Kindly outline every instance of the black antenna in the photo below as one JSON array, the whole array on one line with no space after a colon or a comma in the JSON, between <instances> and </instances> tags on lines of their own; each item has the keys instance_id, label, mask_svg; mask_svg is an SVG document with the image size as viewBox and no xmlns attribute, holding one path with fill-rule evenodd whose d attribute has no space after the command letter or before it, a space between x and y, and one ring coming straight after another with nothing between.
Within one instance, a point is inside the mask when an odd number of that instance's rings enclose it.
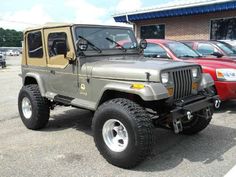
<instances>
[{"instance_id":1,"label":"black antenna","mask_svg":"<svg viewBox=\"0 0 236 177\"><path fill-rule=\"evenodd\" d=\"M147 81L150 82L150 78L151 74L149 72L145 72Z\"/></svg>"}]
</instances>

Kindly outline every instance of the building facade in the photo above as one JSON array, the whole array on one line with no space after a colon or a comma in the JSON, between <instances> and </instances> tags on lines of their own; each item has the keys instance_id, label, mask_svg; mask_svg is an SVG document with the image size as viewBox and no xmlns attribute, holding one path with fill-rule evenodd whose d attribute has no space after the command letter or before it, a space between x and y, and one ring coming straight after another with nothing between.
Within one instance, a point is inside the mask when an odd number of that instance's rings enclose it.
<instances>
[{"instance_id":1,"label":"building facade","mask_svg":"<svg viewBox=\"0 0 236 177\"><path fill-rule=\"evenodd\" d=\"M120 22L129 23L133 24L136 35L139 39L146 39L155 38L160 39L183 40L210 40L208 39L217 40L236 40L236 1L222 0L194 0L190 1L180 1L162 6L161 7L143 10L139 10L134 12L129 12L115 15L114 18L116 22Z\"/></svg>"}]
</instances>

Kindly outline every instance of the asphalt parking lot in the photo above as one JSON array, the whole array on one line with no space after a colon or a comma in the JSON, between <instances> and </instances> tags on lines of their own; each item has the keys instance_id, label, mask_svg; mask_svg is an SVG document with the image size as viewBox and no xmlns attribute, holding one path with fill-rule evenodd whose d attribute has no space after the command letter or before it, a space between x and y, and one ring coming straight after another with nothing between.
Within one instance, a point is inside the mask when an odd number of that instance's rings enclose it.
<instances>
[{"instance_id":1,"label":"asphalt parking lot","mask_svg":"<svg viewBox=\"0 0 236 177\"><path fill-rule=\"evenodd\" d=\"M134 169L126 170L115 167L107 163L99 154L94 144L92 135L91 126L92 114L88 111L70 108L59 107L52 111L49 123L47 127L40 131L32 131L25 128L20 119L17 108L17 98L19 90L21 86L21 80L18 75L20 72L20 57L7 57L7 63L8 65L6 69L0 69L0 114L0 177L10 177L15 176L20 177L45 176L62 177L85 176L101 176L105 177L112 176L122 176L126 177L135 176L140 177L151 176L170 177L174 176L181 177L223 177L236 163L236 101L225 102L222 106L222 108L215 113L210 126L199 134L192 136L176 135L170 131L159 129L155 130L155 146L151 156L139 166Z\"/></svg>"}]
</instances>

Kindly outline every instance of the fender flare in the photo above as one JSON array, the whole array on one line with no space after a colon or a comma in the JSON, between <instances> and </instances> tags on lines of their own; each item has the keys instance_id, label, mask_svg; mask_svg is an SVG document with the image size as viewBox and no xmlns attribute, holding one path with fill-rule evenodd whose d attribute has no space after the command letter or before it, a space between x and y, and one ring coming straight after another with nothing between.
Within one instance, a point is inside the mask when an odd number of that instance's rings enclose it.
<instances>
[{"instance_id":1,"label":"fender flare","mask_svg":"<svg viewBox=\"0 0 236 177\"><path fill-rule=\"evenodd\" d=\"M40 74L34 73L27 73L24 78L23 83L25 86L25 81L27 77L30 77L35 79L39 87L40 92L43 97L47 96L46 95L46 92L43 81L39 75Z\"/></svg>"},{"instance_id":2,"label":"fender flare","mask_svg":"<svg viewBox=\"0 0 236 177\"><path fill-rule=\"evenodd\" d=\"M100 94L96 107L98 107L98 105L100 102L103 96L106 91L115 91L122 92L130 94L132 94L140 96L141 99L145 101L155 101L169 98L167 89L160 83L141 83L145 85L146 86L142 89L135 89L131 88L131 85L134 83L108 83L103 89Z\"/></svg>"},{"instance_id":3,"label":"fender flare","mask_svg":"<svg viewBox=\"0 0 236 177\"><path fill-rule=\"evenodd\" d=\"M209 73L202 73L202 77L200 85L199 90L204 90L202 89L208 88L215 85L214 81L212 77Z\"/></svg>"}]
</instances>

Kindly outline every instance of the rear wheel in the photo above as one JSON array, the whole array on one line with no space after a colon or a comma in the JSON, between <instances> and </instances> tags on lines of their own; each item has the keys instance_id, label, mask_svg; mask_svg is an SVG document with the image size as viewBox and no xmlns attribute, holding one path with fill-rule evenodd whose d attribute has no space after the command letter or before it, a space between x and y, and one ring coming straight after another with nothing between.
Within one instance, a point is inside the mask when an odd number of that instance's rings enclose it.
<instances>
[{"instance_id":1,"label":"rear wheel","mask_svg":"<svg viewBox=\"0 0 236 177\"><path fill-rule=\"evenodd\" d=\"M24 124L27 128L35 130L40 129L46 126L48 122L49 118L50 111L49 107L49 103L47 99L41 96L38 86L39 85L31 84L33 85L29 85L23 86L19 94L18 101L18 105L19 113Z\"/></svg>"},{"instance_id":2,"label":"rear wheel","mask_svg":"<svg viewBox=\"0 0 236 177\"><path fill-rule=\"evenodd\" d=\"M146 111L142 107L135 103L129 100L120 98L111 100L101 105L95 113L92 125L93 129L95 143L102 156L110 163L117 166L124 168L131 168L137 165L146 158L152 149L153 139L153 125Z\"/></svg>"}]
</instances>

